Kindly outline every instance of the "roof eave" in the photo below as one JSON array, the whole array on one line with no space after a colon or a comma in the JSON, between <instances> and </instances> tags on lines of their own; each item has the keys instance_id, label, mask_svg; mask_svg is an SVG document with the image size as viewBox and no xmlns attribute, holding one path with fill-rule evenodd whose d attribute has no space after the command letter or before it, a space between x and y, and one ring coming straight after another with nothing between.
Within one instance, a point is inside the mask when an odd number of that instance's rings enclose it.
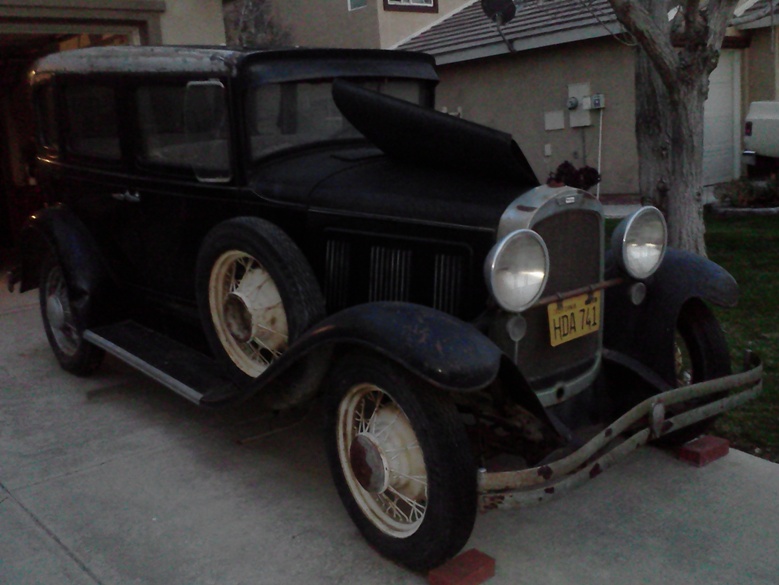
<instances>
[{"instance_id":1,"label":"roof eave","mask_svg":"<svg viewBox=\"0 0 779 585\"><path fill-rule=\"evenodd\" d=\"M599 24L573 30L558 31L553 33L510 41L514 52L520 52L579 41L588 40L610 36L612 33ZM435 58L437 66L493 57L512 53L504 42L494 42L476 47L453 47L429 52ZM614 23L622 33L622 27L616 23Z\"/></svg>"}]
</instances>

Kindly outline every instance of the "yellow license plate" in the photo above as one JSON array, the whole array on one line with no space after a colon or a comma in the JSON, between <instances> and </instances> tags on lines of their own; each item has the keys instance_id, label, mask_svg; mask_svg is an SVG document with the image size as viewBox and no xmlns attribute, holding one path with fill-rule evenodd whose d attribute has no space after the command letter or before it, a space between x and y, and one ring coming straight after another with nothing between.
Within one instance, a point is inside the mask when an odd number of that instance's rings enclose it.
<instances>
[{"instance_id":1,"label":"yellow license plate","mask_svg":"<svg viewBox=\"0 0 779 585\"><path fill-rule=\"evenodd\" d=\"M597 290L592 295L585 294L567 299L560 303L554 302L548 305L548 317L550 336L550 342L553 347L595 332L600 329L601 315L601 291Z\"/></svg>"}]
</instances>

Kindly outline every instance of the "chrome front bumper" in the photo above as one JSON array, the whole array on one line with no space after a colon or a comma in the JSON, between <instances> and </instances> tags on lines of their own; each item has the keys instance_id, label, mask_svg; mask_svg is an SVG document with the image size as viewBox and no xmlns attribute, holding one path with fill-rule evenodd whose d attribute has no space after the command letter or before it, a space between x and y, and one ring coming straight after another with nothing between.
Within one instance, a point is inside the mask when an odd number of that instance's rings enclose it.
<instances>
[{"instance_id":1,"label":"chrome front bumper","mask_svg":"<svg viewBox=\"0 0 779 585\"><path fill-rule=\"evenodd\" d=\"M483 511L527 506L547 501L565 493L594 478L640 446L667 434L736 407L756 397L762 390L762 365L756 355L748 352L744 372L667 391L656 395L636 405L583 446L574 452L556 461L536 467L514 471L489 472L481 469L478 476L479 509ZM736 389L740 391L697 407L693 406L667 418L665 408Z\"/></svg>"}]
</instances>

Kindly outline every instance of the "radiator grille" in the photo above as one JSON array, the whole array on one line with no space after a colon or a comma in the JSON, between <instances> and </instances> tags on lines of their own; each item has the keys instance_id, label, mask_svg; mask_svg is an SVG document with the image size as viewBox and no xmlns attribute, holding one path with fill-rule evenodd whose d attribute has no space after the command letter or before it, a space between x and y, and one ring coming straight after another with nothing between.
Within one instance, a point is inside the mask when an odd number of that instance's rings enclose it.
<instances>
[{"instance_id":1,"label":"radiator grille","mask_svg":"<svg viewBox=\"0 0 779 585\"><path fill-rule=\"evenodd\" d=\"M550 259L550 270L549 277L543 296L565 292L600 281L601 252L601 220L598 213L581 210L570 210L544 219L533 227L543 238L548 247ZM576 339L555 347L550 346L546 306L530 309L523 314L527 322L527 334L517 345L517 362L533 386L539 389L552 385L554 381L569 378L584 370L594 360L600 345L599 335L594 334Z\"/></svg>"},{"instance_id":2,"label":"radiator grille","mask_svg":"<svg viewBox=\"0 0 779 585\"><path fill-rule=\"evenodd\" d=\"M567 291L598 282L600 278L601 243L600 238L600 218L597 213L580 210L572 210L549 217L534 225L533 229L543 237L549 251L550 261L550 272L544 296Z\"/></svg>"}]
</instances>

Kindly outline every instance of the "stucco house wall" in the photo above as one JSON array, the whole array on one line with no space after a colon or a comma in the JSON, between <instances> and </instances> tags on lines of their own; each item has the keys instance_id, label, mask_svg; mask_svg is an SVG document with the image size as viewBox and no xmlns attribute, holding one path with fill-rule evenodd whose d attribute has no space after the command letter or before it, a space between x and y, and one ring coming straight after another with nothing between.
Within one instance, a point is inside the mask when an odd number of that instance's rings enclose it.
<instances>
[{"instance_id":1,"label":"stucco house wall","mask_svg":"<svg viewBox=\"0 0 779 585\"><path fill-rule=\"evenodd\" d=\"M290 34L293 44L312 47L373 48L387 48L430 25L463 6L469 0L435 0L434 9L429 11L396 7L387 9L383 0L367 0L364 6L351 10L349 0L329 0L322 2L313 2L309 0L265 0L272 2L272 10L277 23Z\"/></svg>"},{"instance_id":2,"label":"stucco house wall","mask_svg":"<svg viewBox=\"0 0 779 585\"><path fill-rule=\"evenodd\" d=\"M290 35L293 44L308 47L379 48L381 43L378 22L378 0L369 0L365 6L354 10L349 10L348 0L340 0L324 2L312 2L308 0L272 0L273 15L281 28Z\"/></svg>"},{"instance_id":3,"label":"stucco house wall","mask_svg":"<svg viewBox=\"0 0 779 585\"><path fill-rule=\"evenodd\" d=\"M163 44L225 44L225 38L224 21L222 15L222 0L166 0L166 10L161 14L160 21L161 35Z\"/></svg>"},{"instance_id":4,"label":"stucco house wall","mask_svg":"<svg viewBox=\"0 0 779 585\"><path fill-rule=\"evenodd\" d=\"M744 87L743 102L746 108L753 101L776 100L779 95L779 79L776 72L779 67L779 55L777 51L772 49L772 45L775 41L770 28L762 28L750 30L750 45L745 51L746 57L743 72ZM779 33L779 26L774 31L774 35Z\"/></svg>"},{"instance_id":5,"label":"stucco house wall","mask_svg":"<svg viewBox=\"0 0 779 585\"><path fill-rule=\"evenodd\" d=\"M379 5L379 23L381 43L381 48L386 48L392 46L413 34L427 27L466 4L468 0L437 0L437 11L431 12L382 10L383 0L372 0Z\"/></svg>"},{"instance_id":6,"label":"stucco house wall","mask_svg":"<svg viewBox=\"0 0 779 585\"><path fill-rule=\"evenodd\" d=\"M487 59L448 64L439 68L438 106L452 113L461 112L462 117L511 133L520 145L539 179L543 181L559 164L567 160L576 166L598 166L599 148L603 181L601 188L604 193L637 193L637 156L635 140L635 120L634 56L633 51L609 37ZM572 128L570 112L566 108L569 84L590 83L590 94L600 93L605 96L606 108L590 111L590 126ZM549 113L553 118L562 119L564 128L547 130L546 120Z\"/></svg>"}]
</instances>

